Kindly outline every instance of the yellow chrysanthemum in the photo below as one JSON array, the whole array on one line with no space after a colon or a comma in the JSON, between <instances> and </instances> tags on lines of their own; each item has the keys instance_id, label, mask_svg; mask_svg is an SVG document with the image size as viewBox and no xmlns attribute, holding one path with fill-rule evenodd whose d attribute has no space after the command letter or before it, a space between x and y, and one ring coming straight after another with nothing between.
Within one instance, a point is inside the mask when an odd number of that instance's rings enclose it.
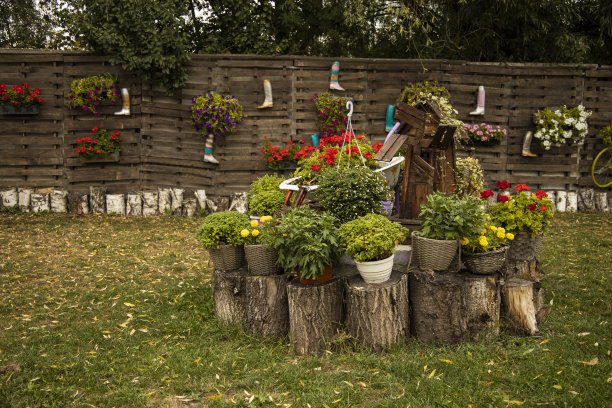
<instances>
[{"instance_id":1,"label":"yellow chrysanthemum","mask_svg":"<svg viewBox=\"0 0 612 408\"><path fill-rule=\"evenodd\" d=\"M272 219L272 216L267 215L262 217L261 217L260 221L263 223L264 223Z\"/></svg>"},{"instance_id":2,"label":"yellow chrysanthemum","mask_svg":"<svg viewBox=\"0 0 612 408\"><path fill-rule=\"evenodd\" d=\"M488 245L488 241L486 237L484 236L480 236L479 239L479 243L482 247L486 248Z\"/></svg>"},{"instance_id":3,"label":"yellow chrysanthemum","mask_svg":"<svg viewBox=\"0 0 612 408\"><path fill-rule=\"evenodd\" d=\"M502 239L505 238L505 233L500 230L498 230L496 236L497 234L497 237Z\"/></svg>"},{"instance_id":4,"label":"yellow chrysanthemum","mask_svg":"<svg viewBox=\"0 0 612 408\"><path fill-rule=\"evenodd\" d=\"M245 229L243 229L240 234L243 237L247 237L249 234L249 230Z\"/></svg>"},{"instance_id":5,"label":"yellow chrysanthemum","mask_svg":"<svg viewBox=\"0 0 612 408\"><path fill-rule=\"evenodd\" d=\"M492 224L491 226L490 224L489 229L495 232L499 229L495 226L493 225Z\"/></svg>"},{"instance_id":6,"label":"yellow chrysanthemum","mask_svg":"<svg viewBox=\"0 0 612 408\"><path fill-rule=\"evenodd\" d=\"M497 230L498 232L502 231L500 232L504 234L506 233L506 231L503 227L499 227Z\"/></svg>"},{"instance_id":7,"label":"yellow chrysanthemum","mask_svg":"<svg viewBox=\"0 0 612 408\"><path fill-rule=\"evenodd\" d=\"M253 228L258 226L259 224L260 223L256 220L251 220L250 224Z\"/></svg>"},{"instance_id":8,"label":"yellow chrysanthemum","mask_svg":"<svg viewBox=\"0 0 612 408\"><path fill-rule=\"evenodd\" d=\"M255 237L259 235L259 230L255 229L250 233Z\"/></svg>"},{"instance_id":9,"label":"yellow chrysanthemum","mask_svg":"<svg viewBox=\"0 0 612 408\"><path fill-rule=\"evenodd\" d=\"M507 239L512 240L514 239L514 234L510 233L507 233L506 236Z\"/></svg>"},{"instance_id":10,"label":"yellow chrysanthemum","mask_svg":"<svg viewBox=\"0 0 612 408\"><path fill-rule=\"evenodd\" d=\"M462 245L466 245L470 242L468 238L464 237L463 239L462 237L461 244Z\"/></svg>"}]
</instances>

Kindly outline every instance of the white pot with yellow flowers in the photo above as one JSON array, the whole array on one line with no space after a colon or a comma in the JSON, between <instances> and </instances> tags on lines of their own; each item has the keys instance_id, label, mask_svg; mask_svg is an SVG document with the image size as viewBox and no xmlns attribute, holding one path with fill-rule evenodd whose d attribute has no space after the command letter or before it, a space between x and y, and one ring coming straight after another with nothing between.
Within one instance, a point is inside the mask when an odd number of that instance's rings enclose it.
<instances>
[{"instance_id":1,"label":"white pot with yellow flowers","mask_svg":"<svg viewBox=\"0 0 612 408\"><path fill-rule=\"evenodd\" d=\"M514 239L514 235L506 231L504 228L489 224L485 224L479 235L473 235L462 238L461 243L462 255L461 253L462 260L467 268L474 274L492 274L498 272L504 264L507 254L509 240L510 241Z\"/></svg>"},{"instance_id":2,"label":"white pot with yellow flowers","mask_svg":"<svg viewBox=\"0 0 612 408\"><path fill-rule=\"evenodd\" d=\"M277 257L274 251L268 249L269 243L275 231L275 222L272 216L264 216L257 220L251 220L250 226L241 231L241 237L245 239L245 244L244 249L250 275L256 275L256 276L277 274L279 270L277 266Z\"/></svg>"}]
</instances>

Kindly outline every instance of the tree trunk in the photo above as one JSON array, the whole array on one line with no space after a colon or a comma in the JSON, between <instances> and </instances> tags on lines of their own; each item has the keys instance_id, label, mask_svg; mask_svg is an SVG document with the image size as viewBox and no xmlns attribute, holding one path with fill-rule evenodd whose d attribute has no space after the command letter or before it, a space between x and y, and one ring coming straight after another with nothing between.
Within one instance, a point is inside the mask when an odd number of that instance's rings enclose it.
<instances>
[{"instance_id":1,"label":"tree trunk","mask_svg":"<svg viewBox=\"0 0 612 408\"><path fill-rule=\"evenodd\" d=\"M90 186L90 199L91 203L90 207L91 213L95 214L99 214L104 213L105 205L106 187L98 187Z\"/></svg>"},{"instance_id":2,"label":"tree trunk","mask_svg":"<svg viewBox=\"0 0 612 408\"><path fill-rule=\"evenodd\" d=\"M142 215L142 194L139 192L131 192L127 194L127 206L126 211L127 215L135 216Z\"/></svg>"},{"instance_id":3,"label":"tree trunk","mask_svg":"<svg viewBox=\"0 0 612 408\"><path fill-rule=\"evenodd\" d=\"M191 217L195 215L196 213L197 206L197 202L195 198L188 198L183 200L183 215L185 215Z\"/></svg>"},{"instance_id":4,"label":"tree trunk","mask_svg":"<svg viewBox=\"0 0 612 408\"><path fill-rule=\"evenodd\" d=\"M259 276L247 276L245 281L246 289L246 325L249 333L267 338L277 338L285 336L288 332L289 328L289 319L287 293L287 275L281 275Z\"/></svg>"},{"instance_id":5,"label":"tree trunk","mask_svg":"<svg viewBox=\"0 0 612 408\"><path fill-rule=\"evenodd\" d=\"M348 332L360 342L378 349L402 342L410 333L410 325L408 291L408 277L405 273L393 272L389 280L379 284L366 284L361 277L355 276L349 279L346 286L346 324Z\"/></svg>"},{"instance_id":6,"label":"tree trunk","mask_svg":"<svg viewBox=\"0 0 612 408\"><path fill-rule=\"evenodd\" d=\"M304 285L295 279L289 283L287 288L289 308L290 326L290 333L295 353L299 355L309 354L314 355L325 349L325 344L335 337L342 324L342 316L344 279L336 277L322 284Z\"/></svg>"},{"instance_id":7,"label":"tree trunk","mask_svg":"<svg viewBox=\"0 0 612 408\"><path fill-rule=\"evenodd\" d=\"M159 197L159 193L155 191L147 191L143 193L143 210L142 214L146 216L147 215L154 215L158 213L159 204L158 203Z\"/></svg>"},{"instance_id":8,"label":"tree trunk","mask_svg":"<svg viewBox=\"0 0 612 408\"><path fill-rule=\"evenodd\" d=\"M171 205L171 189L169 188L158 188L159 211L162 215L163 214L167 211L171 211L172 210Z\"/></svg>"},{"instance_id":9,"label":"tree trunk","mask_svg":"<svg viewBox=\"0 0 612 408\"><path fill-rule=\"evenodd\" d=\"M503 297L504 313L507 319L510 331L517 334L535 335L538 331L536 317L536 313L533 300L534 295L533 286L533 282L526 280L516 278L512 278L506 282L502 290Z\"/></svg>"},{"instance_id":10,"label":"tree trunk","mask_svg":"<svg viewBox=\"0 0 612 408\"><path fill-rule=\"evenodd\" d=\"M213 270L213 293L215 314L219 320L226 324L236 324L244 326L246 322L246 292L245 288L246 268L227 272L217 270Z\"/></svg>"},{"instance_id":11,"label":"tree trunk","mask_svg":"<svg viewBox=\"0 0 612 408\"><path fill-rule=\"evenodd\" d=\"M81 210L83 214L89 214L90 212L90 208L89 204L88 195L86 194L81 196Z\"/></svg>"},{"instance_id":12,"label":"tree trunk","mask_svg":"<svg viewBox=\"0 0 612 408\"><path fill-rule=\"evenodd\" d=\"M171 194L171 204L172 214L175 215L181 215L182 211L183 199L185 190L180 188L173 188L170 190Z\"/></svg>"},{"instance_id":13,"label":"tree trunk","mask_svg":"<svg viewBox=\"0 0 612 408\"><path fill-rule=\"evenodd\" d=\"M54 189L50 194L50 208L52 212L57 213L67 213L67 191Z\"/></svg>"},{"instance_id":14,"label":"tree trunk","mask_svg":"<svg viewBox=\"0 0 612 408\"><path fill-rule=\"evenodd\" d=\"M0 195L3 207L13 207L18 205L18 193L17 188L13 187L14 188L9 188L0 192Z\"/></svg>"},{"instance_id":15,"label":"tree trunk","mask_svg":"<svg viewBox=\"0 0 612 408\"><path fill-rule=\"evenodd\" d=\"M488 339L497 336L499 332L500 306L500 287L498 275L479 275L466 273L461 275L464 279L464 293L463 297L466 316L468 334L471 339L478 340L483 338Z\"/></svg>"},{"instance_id":16,"label":"tree trunk","mask_svg":"<svg viewBox=\"0 0 612 408\"><path fill-rule=\"evenodd\" d=\"M514 260L508 260L506 263L506 267L502 269L503 274L503 278L507 280L513 278L525 279L534 282L542 282L544 275L540 263L536 259L528 261Z\"/></svg>"},{"instance_id":17,"label":"tree trunk","mask_svg":"<svg viewBox=\"0 0 612 408\"><path fill-rule=\"evenodd\" d=\"M79 193L68 193L67 198L67 207L68 213L73 214L81 214L83 213L82 208L82 195Z\"/></svg>"},{"instance_id":18,"label":"tree trunk","mask_svg":"<svg viewBox=\"0 0 612 408\"><path fill-rule=\"evenodd\" d=\"M410 275L410 304L412 311L412 333L426 343L438 342L450 344L465 341L467 333L467 324L462 300L464 283L462 277L456 273L437 273L413 270Z\"/></svg>"}]
</instances>

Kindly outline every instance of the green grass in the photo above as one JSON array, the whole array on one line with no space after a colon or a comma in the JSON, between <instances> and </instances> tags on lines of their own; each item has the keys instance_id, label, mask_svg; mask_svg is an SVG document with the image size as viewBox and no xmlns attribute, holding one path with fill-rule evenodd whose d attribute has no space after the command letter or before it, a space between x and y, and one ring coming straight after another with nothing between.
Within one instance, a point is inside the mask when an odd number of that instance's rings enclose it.
<instances>
[{"instance_id":1,"label":"green grass","mask_svg":"<svg viewBox=\"0 0 612 408\"><path fill-rule=\"evenodd\" d=\"M342 336L320 357L295 356L288 339L272 341L251 337L240 329L222 326L214 319L210 271L206 255L194 238L200 219L175 217L127 218L104 216L70 217L59 215L0 214L0 407L198 407L202 406L383 407L466 407L545 406L608 407L612 399L611 328L612 215L601 214L558 214L545 238L540 259L546 274L544 285L552 310L537 337L516 337L503 333L494 341L473 342L455 346L426 345L415 339L378 354L355 344L348 336Z\"/></svg>"}]
</instances>

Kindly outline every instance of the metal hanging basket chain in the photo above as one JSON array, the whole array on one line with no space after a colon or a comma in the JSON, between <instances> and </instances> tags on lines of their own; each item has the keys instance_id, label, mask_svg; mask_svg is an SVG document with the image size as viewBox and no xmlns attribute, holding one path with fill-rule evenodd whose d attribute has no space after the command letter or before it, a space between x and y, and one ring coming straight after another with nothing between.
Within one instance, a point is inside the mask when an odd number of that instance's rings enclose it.
<instances>
[{"instance_id":1,"label":"metal hanging basket chain","mask_svg":"<svg viewBox=\"0 0 612 408\"><path fill-rule=\"evenodd\" d=\"M342 146L340 152L340 156L338 160L337 170L339 171L342 158L342 152L343 152L347 137L349 134L348 154L347 163L347 168L351 167L350 166L351 148L350 135L354 136L356 143L363 165L366 166L365 160L361 151L359 144L357 141L352 124L353 105L353 101L347 101L346 107L349 111L347 117L347 126L344 134Z\"/></svg>"}]
</instances>

